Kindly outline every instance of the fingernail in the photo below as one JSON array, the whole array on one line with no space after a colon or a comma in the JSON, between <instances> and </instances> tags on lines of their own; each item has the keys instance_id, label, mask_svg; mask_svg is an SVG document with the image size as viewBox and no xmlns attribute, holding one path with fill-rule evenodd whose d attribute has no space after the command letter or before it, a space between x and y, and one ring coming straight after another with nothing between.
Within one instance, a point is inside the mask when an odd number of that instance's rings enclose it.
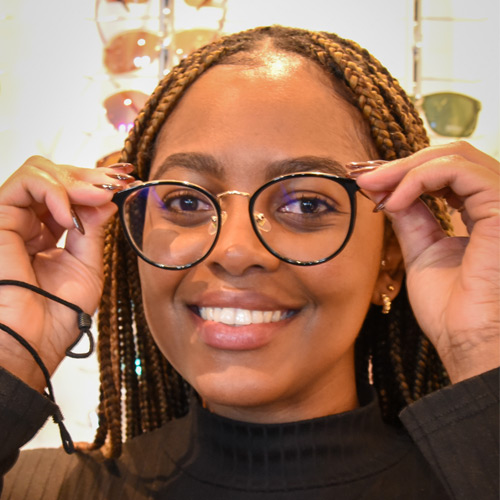
<instances>
[{"instance_id":1,"label":"fingernail","mask_svg":"<svg viewBox=\"0 0 500 500\"><path fill-rule=\"evenodd\" d=\"M364 166L362 167L356 167L356 170L351 170L346 173L347 177L352 178L357 178L363 174L376 170L377 166Z\"/></svg>"},{"instance_id":2,"label":"fingernail","mask_svg":"<svg viewBox=\"0 0 500 500\"><path fill-rule=\"evenodd\" d=\"M124 162L120 162L122 163L117 163L109 165L103 168L109 168L118 170L122 170L130 172L130 171L134 170L134 166L130 163Z\"/></svg>"},{"instance_id":3,"label":"fingernail","mask_svg":"<svg viewBox=\"0 0 500 500\"><path fill-rule=\"evenodd\" d=\"M382 165L386 163L388 163L388 161L384 160L368 160L370 161L354 162L350 162L345 165L348 168L357 169L367 167L374 167Z\"/></svg>"},{"instance_id":4,"label":"fingernail","mask_svg":"<svg viewBox=\"0 0 500 500\"><path fill-rule=\"evenodd\" d=\"M376 206L373 210L374 213L377 213L383 210L384 209L387 202L392 194L393 193L390 193L385 196L382 199Z\"/></svg>"},{"instance_id":5,"label":"fingernail","mask_svg":"<svg viewBox=\"0 0 500 500\"><path fill-rule=\"evenodd\" d=\"M81 221L75 210L71 207L70 211L75 228L83 235L85 234L85 230Z\"/></svg>"},{"instance_id":6,"label":"fingernail","mask_svg":"<svg viewBox=\"0 0 500 500\"><path fill-rule=\"evenodd\" d=\"M122 189L122 186L121 186L117 184L93 184L93 186L102 189L112 191L114 191Z\"/></svg>"},{"instance_id":7,"label":"fingernail","mask_svg":"<svg viewBox=\"0 0 500 500\"><path fill-rule=\"evenodd\" d=\"M134 181L135 179L134 177L126 174L109 174L108 172L107 176L113 179L124 181Z\"/></svg>"}]
</instances>

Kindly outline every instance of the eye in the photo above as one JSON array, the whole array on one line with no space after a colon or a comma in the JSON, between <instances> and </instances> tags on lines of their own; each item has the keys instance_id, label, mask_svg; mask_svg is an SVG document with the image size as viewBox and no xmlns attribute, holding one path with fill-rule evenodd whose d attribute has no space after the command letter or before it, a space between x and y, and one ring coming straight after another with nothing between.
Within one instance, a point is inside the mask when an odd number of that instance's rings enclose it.
<instances>
[{"instance_id":1,"label":"eye","mask_svg":"<svg viewBox=\"0 0 500 500\"><path fill-rule=\"evenodd\" d=\"M318 215L325 214L329 212L335 212L336 209L332 201L318 195L299 195L294 199L288 200L279 207L278 211L284 213L291 213L299 215Z\"/></svg>"},{"instance_id":2,"label":"eye","mask_svg":"<svg viewBox=\"0 0 500 500\"><path fill-rule=\"evenodd\" d=\"M192 192L175 192L163 197L163 204L166 209L173 212L183 213L184 212L196 212L212 210L212 205Z\"/></svg>"}]
</instances>

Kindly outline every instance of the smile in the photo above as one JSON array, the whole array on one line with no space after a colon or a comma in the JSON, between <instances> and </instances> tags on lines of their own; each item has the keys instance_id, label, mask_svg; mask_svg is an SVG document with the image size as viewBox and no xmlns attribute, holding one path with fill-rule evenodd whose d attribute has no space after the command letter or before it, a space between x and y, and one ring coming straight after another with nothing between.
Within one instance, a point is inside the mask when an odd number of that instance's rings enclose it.
<instances>
[{"instance_id":1,"label":"smile","mask_svg":"<svg viewBox=\"0 0 500 500\"><path fill-rule=\"evenodd\" d=\"M233 326L241 326L255 324L271 323L280 321L289 317L294 314L294 311L285 311L281 310L269 311L250 310L238 308L200 307L198 310L199 316L206 321L212 321Z\"/></svg>"}]
</instances>

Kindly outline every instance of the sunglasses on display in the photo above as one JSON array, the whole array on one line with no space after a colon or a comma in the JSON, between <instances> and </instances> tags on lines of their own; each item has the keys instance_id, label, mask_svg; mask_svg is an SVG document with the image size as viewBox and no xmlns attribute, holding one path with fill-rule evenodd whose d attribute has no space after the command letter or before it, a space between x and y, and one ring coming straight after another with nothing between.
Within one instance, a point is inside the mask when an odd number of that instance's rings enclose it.
<instances>
[{"instance_id":1,"label":"sunglasses on display","mask_svg":"<svg viewBox=\"0 0 500 500\"><path fill-rule=\"evenodd\" d=\"M103 63L107 72L113 75L121 75L145 68L157 60L164 46L164 37L158 31L159 26L158 13L152 2L144 1L126 1L95 0L95 16L96 26L104 48L103 53ZM105 32L105 31L114 31L113 35ZM131 5L135 5L134 10Z\"/></svg>"},{"instance_id":2,"label":"sunglasses on display","mask_svg":"<svg viewBox=\"0 0 500 500\"><path fill-rule=\"evenodd\" d=\"M121 91L110 96L104 100L103 105L106 111L106 115L110 123L120 132L127 132L132 128L135 118L146 102L149 96L142 92L134 90L128 90L124 91Z\"/></svg>"},{"instance_id":3,"label":"sunglasses on display","mask_svg":"<svg viewBox=\"0 0 500 500\"><path fill-rule=\"evenodd\" d=\"M412 99L417 108L422 110L429 126L433 131L442 136L459 138L468 137L472 135L476 127L481 105L479 101L467 95L449 92L444 92L425 95L418 99Z\"/></svg>"},{"instance_id":4,"label":"sunglasses on display","mask_svg":"<svg viewBox=\"0 0 500 500\"><path fill-rule=\"evenodd\" d=\"M114 37L105 45L103 53L103 63L107 71L113 75L120 75L134 71L148 66L158 58L162 49L163 39L157 34L146 31L142 29L137 29L120 33Z\"/></svg>"}]
</instances>

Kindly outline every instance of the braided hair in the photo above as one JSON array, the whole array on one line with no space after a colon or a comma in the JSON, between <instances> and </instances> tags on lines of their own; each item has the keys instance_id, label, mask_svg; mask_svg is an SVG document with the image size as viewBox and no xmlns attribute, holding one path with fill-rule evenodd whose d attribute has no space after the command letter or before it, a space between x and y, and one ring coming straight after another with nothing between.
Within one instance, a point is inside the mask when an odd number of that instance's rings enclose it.
<instances>
[{"instance_id":1,"label":"braided hair","mask_svg":"<svg viewBox=\"0 0 500 500\"><path fill-rule=\"evenodd\" d=\"M318 65L337 88L341 87L343 96L359 109L368 127L379 158L389 160L405 157L427 146L428 140L422 121L408 98L397 82L377 60L357 44L333 34L274 26L254 29L224 37L190 54L162 80L137 118L122 151L121 160L134 164L138 178L147 179L158 133L189 86L211 67L221 64L246 64L266 50L296 54ZM142 302L137 257L126 241L116 216L108 225L105 239L104 288L98 315L100 380L99 425L92 448L101 448L108 457L118 457L121 452L122 441L155 429L171 419L180 417L188 411L191 388L163 356L154 342L148 327ZM391 314L382 316L375 306L371 307L357 340L356 349L356 368L358 380L371 376L378 395L383 416L386 421L396 424L398 414L404 406L448 383L447 376L433 347L416 324L404 287L393 303ZM439 200L427 196L427 203L446 231L452 230L443 205Z\"/></svg>"}]
</instances>

